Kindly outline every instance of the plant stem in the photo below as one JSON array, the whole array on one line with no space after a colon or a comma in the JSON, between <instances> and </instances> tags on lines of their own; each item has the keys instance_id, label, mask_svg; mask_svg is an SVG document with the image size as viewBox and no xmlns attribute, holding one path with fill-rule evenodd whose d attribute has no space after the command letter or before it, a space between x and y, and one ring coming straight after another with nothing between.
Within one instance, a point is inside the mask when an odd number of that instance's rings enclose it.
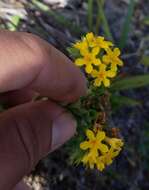
<instances>
[{"instance_id":1,"label":"plant stem","mask_svg":"<svg viewBox=\"0 0 149 190\"><path fill-rule=\"evenodd\" d=\"M103 25L103 29L106 36L109 40L114 41L113 38L112 34L110 30L108 22L104 12L103 5L102 1L101 0L97 0L97 3L99 11L99 16L101 21Z\"/></svg>"},{"instance_id":2,"label":"plant stem","mask_svg":"<svg viewBox=\"0 0 149 190\"><path fill-rule=\"evenodd\" d=\"M100 24L101 24L100 13L99 8L98 11L96 21L95 31L96 35L98 35Z\"/></svg>"},{"instance_id":3,"label":"plant stem","mask_svg":"<svg viewBox=\"0 0 149 190\"><path fill-rule=\"evenodd\" d=\"M99 9L98 8L96 21L95 32L97 36L98 34L101 22L100 13ZM102 0L102 6L104 6L105 0Z\"/></svg>"},{"instance_id":4,"label":"plant stem","mask_svg":"<svg viewBox=\"0 0 149 190\"><path fill-rule=\"evenodd\" d=\"M88 0L88 26L90 31L94 30L93 29L93 0Z\"/></svg>"},{"instance_id":5,"label":"plant stem","mask_svg":"<svg viewBox=\"0 0 149 190\"><path fill-rule=\"evenodd\" d=\"M128 38L128 34L130 30L130 26L132 17L134 10L135 4L135 0L130 0L130 2L128 8L127 15L124 22L122 31L119 44L119 48L122 50L125 46Z\"/></svg>"},{"instance_id":6,"label":"plant stem","mask_svg":"<svg viewBox=\"0 0 149 190\"><path fill-rule=\"evenodd\" d=\"M63 15L59 14L56 12L50 9L49 8L48 6L38 0L31 0L31 4L32 4L36 7L41 11L48 15L49 17L53 17L54 20L58 23L65 27L69 28L71 32L75 33L80 35L81 34L83 33L82 29L77 25L73 23L69 20L64 17Z\"/></svg>"}]
</instances>

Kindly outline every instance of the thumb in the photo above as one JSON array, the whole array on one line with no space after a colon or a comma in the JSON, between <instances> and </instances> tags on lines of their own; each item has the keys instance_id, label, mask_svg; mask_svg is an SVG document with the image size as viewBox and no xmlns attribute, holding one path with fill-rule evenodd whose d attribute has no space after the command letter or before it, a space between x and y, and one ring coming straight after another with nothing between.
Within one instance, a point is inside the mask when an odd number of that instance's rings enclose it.
<instances>
[{"instance_id":1,"label":"thumb","mask_svg":"<svg viewBox=\"0 0 149 190\"><path fill-rule=\"evenodd\" d=\"M53 150L61 145L66 141L74 134L76 126L76 122L74 121L73 117L62 108L55 103L49 101L39 102L30 103L18 106L5 112L0 115L0 166L1 170L0 175L0 189L10 190L21 180L23 176L29 173L32 168L36 165L39 160L49 152Z\"/></svg>"}]
</instances>

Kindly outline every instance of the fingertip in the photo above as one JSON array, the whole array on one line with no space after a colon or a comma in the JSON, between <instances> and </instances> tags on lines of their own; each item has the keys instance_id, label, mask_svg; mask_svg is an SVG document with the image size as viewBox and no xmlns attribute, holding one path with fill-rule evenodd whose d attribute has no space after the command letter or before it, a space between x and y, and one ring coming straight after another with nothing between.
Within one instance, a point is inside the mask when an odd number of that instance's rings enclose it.
<instances>
[{"instance_id":1,"label":"fingertip","mask_svg":"<svg viewBox=\"0 0 149 190\"><path fill-rule=\"evenodd\" d=\"M77 125L76 121L72 115L73 114L71 114L67 112L64 112L56 118L55 119L53 122L52 131L52 140L51 151L55 150L57 148L62 145L67 141L74 135L76 131L76 127Z\"/></svg>"},{"instance_id":2,"label":"fingertip","mask_svg":"<svg viewBox=\"0 0 149 190\"><path fill-rule=\"evenodd\" d=\"M61 97L64 99L62 101L71 103L76 101L81 97L86 95L87 93L87 80L84 74L80 69L81 68L76 67L72 61L73 73L72 71L73 81L71 76L70 80L71 78L70 82L71 80L69 91L68 90L66 95L65 93L65 96Z\"/></svg>"},{"instance_id":3,"label":"fingertip","mask_svg":"<svg viewBox=\"0 0 149 190\"><path fill-rule=\"evenodd\" d=\"M81 95L79 96L85 96L87 93L87 80L83 72L79 71L81 72L81 77L80 84L81 82L80 86L80 90L81 94L80 92Z\"/></svg>"},{"instance_id":4,"label":"fingertip","mask_svg":"<svg viewBox=\"0 0 149 190\"><path fill-rule=\"evenodd\" d=\"M26 184L22 181L16 185L14 189L13 187L13 190L31 190L31 188Z\"/></svg>"}]
</instances>

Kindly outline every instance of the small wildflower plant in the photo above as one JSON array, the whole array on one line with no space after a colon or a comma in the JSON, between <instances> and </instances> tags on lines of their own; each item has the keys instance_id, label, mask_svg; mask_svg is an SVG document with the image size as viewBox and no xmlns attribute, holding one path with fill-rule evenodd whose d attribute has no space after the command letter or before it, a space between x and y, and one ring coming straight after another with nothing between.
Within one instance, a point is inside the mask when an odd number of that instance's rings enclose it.
<instances>
[{"instance_id":1,"label":"small wildflower plant","mask_svg":"<svg viewBox=\"0 0 149 190\"><path fill-rule=\"evenodd\" d=\"M100 171L104 170L106 166L110 165L113 161L119 154L123 147L124 143L121 137L120 138L119 130L114 127L110 127L110 122L109 120L111 111L110 102L110 93L109 89L112 82L118 74L119 68L123 66L123 62L120 57L120 52L119 48L115 47L113 43L104 39L104 37L96 36L92 32L87 34L82 39L73 44L71 48L68 48L70 55L74 61L75 65L81 68L86 75L88 82L88 93L86 97L81 97L77 103L67 106L71 111L75 115L78 122L78 127L76 136L71 140L69 145L70 155L71 161L76 164L83 163L87 167L91 169L95 168Z\"/></svg>"}]
</instances>

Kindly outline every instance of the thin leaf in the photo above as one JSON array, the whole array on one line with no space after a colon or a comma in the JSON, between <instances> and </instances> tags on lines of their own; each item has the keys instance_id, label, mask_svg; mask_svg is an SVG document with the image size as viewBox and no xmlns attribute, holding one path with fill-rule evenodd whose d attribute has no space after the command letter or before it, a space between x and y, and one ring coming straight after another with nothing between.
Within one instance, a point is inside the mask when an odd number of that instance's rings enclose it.
<instances>
[{"instance_id":1,"label":"thin leaf","mask_svg":"<svg viewBox=\"0 0 149 190\"><path fill-rule=\"evenodd\" d=\"M93 31L93 1L95 0L88 0L88 26L90 31Z\"/></svg>"},{"instance_id":2,"label":"thin leaf","mask_svg":"<svg viewBox=\"0 0 149 190\"><path fill-rule=\"evenodd\" d=\"M145 75L136 76L123 79L119 80L120 81L115 81L111 86L111 90L114 91L125 90L137 88L149 85L149 74L145 74Z\"/></svg>"},{"instance_id":3,"label":"thin leaf","mask_svg":"<svg viewBox=\"0 0 149 190\"><path fill-rule=\"evenodd\" d=\"M49 8L48 6L41 2L37 0L33 0L31 1L34 6L35 6L40 10L45 12L49 17L53 17L54 20L58 23L65 27L69 28L70 30L71 31L78 34L82 34L82 29L77 25L73 23L67 19L62 15L58 14L60 13L55 12L50 9Z\"/></svg>"},{"instance_id":4,"label":"thin leaf","mask_svg":"<svg viewBox=\"0 0 149 190\"><path fill-rule=\"evenodd\" d=\"M109 25L106 17L105 14L103 6L103 1L101 0L97 0L97 4L98 6L100 19L103 26L103 28L105 35L109 40L113 41L113 37L109 27Z\"/></svg>"},{"instance_id":5,"label":"thin leaf","mask_svg":"<svg viewBox=\"0 0 149 190\"><path fill-rule=\"evenodd\" d=\"M119 48L122 49L125 47L128 37L128 34L130 30L130 27L133 14L135 5L136 4L135 0L130 0L130 2L128 8L127 14L124 22L121 35L119 44Z\"/></svg>"},{"instance_id":6,"label":"thin leaf","mask_svg":"<svg viewBox=\"0 0 149 190\"><path fill-rule=\"evenodd\" d=\"M80 57L80 53L78 49L72 47L68 47L70 48L67 48L67 50L70 56L75 59L79 57Z\"/></svg>"},{"instance_id":7,"label":"thin leaf","mask_svg":"<svg viewBox=\"0 0 149 190\"><path fill-rule=\"evenodd\" d=\"M146 66L149 66L149 56L145 55L144 54L141 60L141 63Z\"/></svg>"},{"instance_id":8,"label":"thin leaf","mask_svg":"<svg viewBox=\"0 0 149 190\"><path fill-rule=\"evenodd\" d=\"M141 103L140 102L136 100L125 96L117 95L113 95L112 94L111 99L112 108L117 110L118 109L122 107L123 106L139 106Z\"/></svg>"},{"instance_id":9,"label":"thin leaf","mask_svg":"<svg viewBox=\"0 0 149 190\"><path fill-rule=\"evenodd\" d=\"M11 20L7 25L10 31L16 31L17 28L20 22L20 18L21 20L20 16L16 15L15 15L11 17Z\"/></svg>"},{"instance_id":10,"label":"thin leaf","mask_svg":"<svg viewBox=\"0 0 149 190\"><path fill-rule=\"evenodd\" d=\"M37 0L32 0L32 3L36 5L37 7L46 12L47 11L49 11L49 7L43 3Z\"/></svg>"},{"instance_id":11,"label":"thin leaf","mask_svg":"<svg viewBox=\"0 0 149 190\"><path fill-rule=\"evenodd\" d=\"M149 16L146 16L142 21L142 23L148 26L149 26Z\"/></svg>"},{"instance_id":12,"label":"thin leaf","mask_svg":"<svg viewBox=\"0 0 149 190\"><path fill-rule=\"evenodd\" d=\"M100 14L100 10L98 9L96 21L95 29L95 33L98 35L99 30L101 22ZM102 1L102 6L104 6L105 0Z\"/></svg>"}]
</instances>

